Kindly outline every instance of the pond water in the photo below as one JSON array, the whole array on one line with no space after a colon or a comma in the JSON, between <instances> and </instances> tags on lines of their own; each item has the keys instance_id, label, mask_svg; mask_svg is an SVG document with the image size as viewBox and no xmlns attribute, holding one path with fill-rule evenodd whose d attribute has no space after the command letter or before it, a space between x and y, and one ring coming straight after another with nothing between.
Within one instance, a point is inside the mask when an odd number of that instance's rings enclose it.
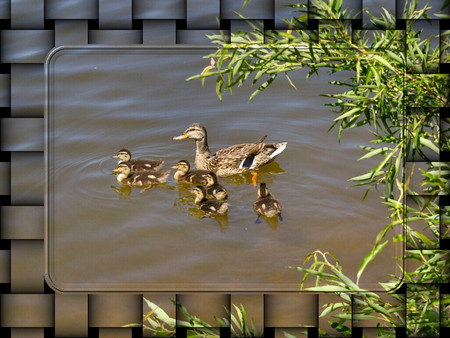
<instances>
[{"instance_id":1,"label":"pond water","mask_svg":"<svg viewBox=\"0 0 450 338\"><path fill-rule=\"evenodd\" d=\"M341 143L337 143L337 130L326 133L336 116L324 104L331 101L318 94L338 91L327 81L340 79L323 73L306 81L303 70L291 75L297 89L293 89L282 77L249 104L248 99L253 89L245 86L225 95L222 104L216 97L214 79L208 79L203 88L200 81L185 81L189 76L199 73L210 61L201 57L213 50L209 48L93 48L66 48L55 51L48 64L48 224L46 241L48 253L47 270L49 284L62 291L211 291L238 292L298 291L303 274L286 266L301 266L308 253L314 250L330 251L340 259L346 273L354 277L363 256L371 250L376 235L389 221L387 212L376 192L371 192L365 202L360 202L366 188L352 188L348 179L361 174L375 165L373 160L356 161L364 153L358 146L369 142L368 130L355 130L343 135ZM118 161L111 157L121 148L131 149L134 158L143 156L165 160L164 171L183 158L194 164L195 144L193 140L173 141L171 137L179 135L193 122L200 122L208 129L208 141L212 152L233 144L255 141L267 134L266 142L288 142L287 148L275 161L259 170L259 182L265 182L283 206L283 221L255 223L257 217L252 207L257 195L249 174L219 179L229 192L229 210L226 217L207 218L195 207L192 186L173 182L173 169L167 182L144 192L139 188L121 188L112 172ZM397 273L393 256L400 253L401 247L393 245L387 247L361 278L361 286L380 291L378 281L387 281L386 273Z\"/></svg>"}]
</instances>

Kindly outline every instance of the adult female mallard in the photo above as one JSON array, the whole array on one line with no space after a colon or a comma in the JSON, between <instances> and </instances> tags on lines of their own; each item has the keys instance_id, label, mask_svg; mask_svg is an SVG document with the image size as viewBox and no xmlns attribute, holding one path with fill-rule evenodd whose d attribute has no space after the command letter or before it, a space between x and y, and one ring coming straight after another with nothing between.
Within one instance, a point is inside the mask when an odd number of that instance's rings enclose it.
<instances>
[{"instance_id":1,"label":"adult female mallard","mask_svg":"<svg viewBox=\"0 0 450 338\"><path fill-rule=\"evenodd\" d=\"M262 166L273 161L286 147L287 142L273 144L263 143L264 137L253 143L238 144L219 150L213 154L210 152L207 140L207 132L204 126L198 123L194 123L186 129L182 135L172 138L175 140L182 140L188 138L196 140L196 152L195 163L196 169L211 171L215 172L219 176L228 176L257 169Z\"/></svg>"},{"instance_id":2,"label":"adult female mallard","mask_svg":"<svg viewBox=\"0 0 450 338\"><path fill-rule=\"evenodd\" d=\"M195 203L199 209L206 213L206 214L210 216L215 215L223 215L227 212L228 208L228 204L227 200L217 201L219 200L211 200L207 199L207 192L204 186L199 185L194 188L191 192L196 195Z\"/></svg>"},{"instance_id":3,"label":"adult female mallard","mask_svg":"<svg viewBox=\"0 0 450 338\"><path fill-rule=\"evenodd\" d=\"M121 149L117 154L112 157L114 158L118 158L122 161L126 162L130 162L133 172L146 171L160 171L165 161L159 160L155 160L147 158L139 158L131 160L131 152L127 149Z\"/></svg>"},{"instance_id":4,"label":"adult female mallard","mask_svg":"<svg viewBox=\"0 0 450 338\"><path fill-rule=\"evenodd\" d=\"M224 200L228 198L228 195L226 190L223 186L218 183L218 179L215 173L213 172L209 172L203 176L206 180L207 196L213 199L218 200Z\"/></svg>"},{"instance_id":5,"label":"adult female mallard","mask_svg":"<svg viewBox=\"0 0 450 338\"><path fill-rule=\"evenodd\" d=\"M254 204L254 210L258 215L258 219L257 217L256 223L260 223L259 217L264 216L268 218L272 218L273 217L278 216L281 222L283 219L281 215L282 207L279 201L275 198L273 194L270 193L267 187L266 183L260 183L260 185L257 192L258 196Z\"/></svg>"},{"instance_id":6,"label":"adult female mallard","mask_svg":"<svg viewBox=\"0 0 450 338\"><path fill-rule=\"evenodd\" d=\"M138 187L149 187L156 184L165 183L170 173L170 171L163 172L149 171L133 172L131 163L126 161L120 161L118 167L112 172L118 173L117 180L120 184L133 186Z\"/></svg>"},{"instance_id":7,"label":"adult female mallard","mask_svg":"<svg viewBox=\"0 0 450 338\"><path fill-rule=\"evenodd\" d=\"M186 160L179 160L176 166L170 167L174 169L179 169L175 172L174 177L175 181L180 182L185 182L193 184L207 184L206 178L203 176L208 173L208 171L202 170L196 170L190 171L190 163Z\"/></svg>"}]
</instances>

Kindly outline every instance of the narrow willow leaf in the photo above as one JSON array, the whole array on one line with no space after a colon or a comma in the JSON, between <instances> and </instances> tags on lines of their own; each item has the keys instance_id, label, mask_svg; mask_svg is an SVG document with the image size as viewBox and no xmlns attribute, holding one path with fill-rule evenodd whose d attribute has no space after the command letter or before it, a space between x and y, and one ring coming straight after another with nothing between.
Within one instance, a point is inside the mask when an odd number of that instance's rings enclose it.
<instances>
[{"instance_id":1,"label":"narrow willow leaf","mask_svg":"<svg viewBox=\"0 0 450 338\"><path fill-rule=\"evenodd\" d=\"M393 59L398 62L402 64L404 63L404 60L402 58L402 54L396 54L389 50L385 50L386 53Z\"/></svg>"},{"instance_id":2,"label":"narrow willow leaf","mask_svg":"<svg viewBox=\"0 0 450 338\"><path fill-rule=\"evenodd\" d=\"M285 331L282 331L285 338L295 338L297 337Z\"/></svg>"},{"instance_id":3,"label":"narrow willow leaf","mask_svg":"<svg viewBox=\"0 0 450 338\"><path fill-rule=\"evenodd\" d=\"M338 286L328 285L326 285L324 286L310 287L306 289L307 291L322 292L338 292L343 291L348 292L349 290L350 289Z\"/></svg>"},{"instance_id":4,"label":"narrow willow leaf","mask_svg":"<svg viewBox=\"0 0 450 338\"><path fill-rule=\"evenodd\" d=\"M432 150L436 153L439 154L439 150L433 142L423 137L420 137L420 142L422 145L427 147Z\"/></svg>"},{"instance_id":5,"label":"narrow willow leaf","mask_svg":"<svg viewBox=\"0 0 450 338\"><path fill-rule=\"evenodd\" d=\"M369 263L382 251L384 247L389 241L390 240L386 240L385 242L381 244L377 244L370 253L367 254L362 261L358 269L357 278L357 284L359 284L359 280L362 274Z\"/></svg>"},{"instance_id":6,"label":"narrow willow leaf","mask_svg":"<svg viewBox=\"0 0 450 338\"><path fill-rule=\"evenodd\" d=\"M244 60L244 58L240 58L242 59L239 59L233 67L232 76L235 77L237 73L241 71L241 67Z\"/></svg>"},{"instance_id":7,"label":"narrow willow leaf","mask_svg":"<svg viewBox=\"0 0 450 338\"><path fill-rule=\"evenodd\" d=\"M286 72L285 75L290 85L295 89L297 89L297 88L294 84Z\"/></svg>"},{"instance_id":8,"label":"narrow willow leaf","mask_svg":"<svg viewBox=\"0 0 450 338\"><path fill-rule=\"evenodd\" d=\"M383 307L372 301L368 299L366 300L368 305L369 306L375 310L376 312L381 313L388 317L389 319L391 316L391 314Z\"/></svg>"},{"instance_id":9,"label":"narrow willow leaf","mask_svg":"<svg viewBox=\"0 0 450 338\"><path fill-rule=\"evenodd\" d=\"M331 303L325 308L319 316L319 317L323 317L336 310L347 307L350 304L346 303Z\"/></svg>"},{"instance_id":10,"label":"narrow willow leaf","mask_svg":"<svg viewBox=\"0 0 450 338\"><path fill-rule=\"evenodd\" d=\"M243 323L243 319L242 314L239 307L234 304L233 303L233 307L234 307L236 312L239 319L239 323L238 327L242 327Z\"/></svg>"},{"instance_id":11,"label":"narrow willow leaf","mask_svg":"<svg viewBox=\"0 0 450 338\"><path fill-rule=\"evenodd\" d=\"M384 147L382 148L375 149L366 154L358 159L358 161L364 159L370 158L377 155L381 153L384 153L389 150L393 150L387 147Z\"/></svg>"},{"instance_id":12,"label":"narrow willow leaf","mask_svg":"<svg viewBox=\"0 0 450 338\"><path fill-rule=\"evenodd\" d=\"M222 101L222 90L224 81L222 76L219 76L216 81L216 93L220 101Z\"/></svg>"},{"instance_id":13,"label":"narrow willow leaf","mask_svg":"<svg viewBox=\"0 0 450 338\"><path fill-rule=\"evenodd\" d=\"M362 109L363 108L357 107L356 107L345 113L333 120L336 121L341 120L346 118L354 114Z\"/></svg>"},{"instance_id":14,"label":"narrow willow leaf","mask_svg":"<svg viewBox=\"0 0 450 338\"><path fill-rule=\"evenodd\" d=\"M356 65L356 83L359 83L360 79L361 69L360 60L358 57Z\"/></svg>"},{"instance_id":15,"label":"narrow willow leaf","mask_svg":"<svg viewBox=\"0 0 450 338\"><path fill-rule=\"evenodd\" d=\"M415 231L412 233L416 236L423 242L427 245L429 249L431 249L435 246L432 242L428 237L421 233L416 231Z\"/></svg>"},{"instance_id":16,"label":"narrow willow leaf","mask_svg":"<svg viewBox=\"0 0 450 338\"><path fill-rule=\"evenodd\" d=\"M381 88L382 86L382 84L379 73L373 66L370 66L370 68L374 77L375 77L375 81L377 85L377 88Z\"/></svg>"},{"instance_id":17,"label":"narrow willow leaf","mask_svg":"<svg viewBox=\"0 0 450 338\"><path fill-rule=\"evenodd\" d=\"M252 93L248 101L250 101L249 102L253 100L253 98L269 86L274 80L276 76L277 75L274 75L271 77L260 86L259 87L257 90Z\"/></svg>"},{"instance_id":18,"label":"narrow willow leaf","mask_svg":"<svg viewBox=\"0 0 450 338\"><path fill-rule=\"evenodd\" d=\"M333 269L333 271L339 279L345 283L351 291L362 291L360 287L357 285L349 278L340 272L336 270Z\"/></svg>"},{"instance_id":19,"label":"narrow willow leaf","mask_svg":"<svg viewBox=\"0 0 450 338\"><path fill-rule=\"evenodd\" d=\"M215 321L216 321L220 328L221 327L228 327L228 324L222 319L216 316L214 316Z\"/></svg>"}]
</instances>

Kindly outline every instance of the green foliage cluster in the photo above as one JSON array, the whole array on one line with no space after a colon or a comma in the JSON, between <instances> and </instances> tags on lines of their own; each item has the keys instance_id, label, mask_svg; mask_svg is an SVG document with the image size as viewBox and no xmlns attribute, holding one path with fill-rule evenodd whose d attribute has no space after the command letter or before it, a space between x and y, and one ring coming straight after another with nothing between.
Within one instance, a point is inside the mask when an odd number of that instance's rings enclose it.
<instances>
[{"instance_id":1,"label":"green foliage cluster","mask_svg":"<svg viewBox=\"0 0 450 338\"><path fill-rule=\"evenodd\" d=\"M328 105L337 116L330 129L337 128L339 140L347 129L365 127L372 135L371 146L360 146L366 152L360 159L379 158L378 164L363 174L349 179L357 185L367 186L365 197L371 188L381 188L382 203L391 211L391 221L377 236L372 250L362 260L355 281L346 276L338 259L328 252L315 251L307 256L302 267L290 267L304 273L301 289L317 292L333 291L342 298L342 302L327 304L320 316L334 314L330 326L342 334L351 335L351 329L344 323L351 318L355 321L378 318L380 326L405 326L401 314L401 307L388 303L376 294L360 288L359 282L366 268L389 242L405 242L410 249L405 257L397 257L399 267L403 274L403 279L393 274L389 283L380 283L385 290L392 292L404 282L415 283L444 283L449 281L449 258L447 252L438 250L441 235L439 217L448 225L448 209L440 208L436 196L449 193L449 164L438 162L440 150L449 150L448 126L442 129L449 122L439 117L439 107L449 106L449 76L432 73L439 71L439 62L449 62L449 31L441 32L441 44L433 45L431 37L423 37L422 24L428 22L430 7L418 8L418 0L406 1L402 16L406 21L406 30L395 30L396 17L385 10L379 18L369 15L379 30L351 30L351 19L358 17L358 13L342 8L342 0L311 0L309 13L305 3L291 5L298 10L298 16L288 22L291 28L284 32L263 30L256 24L249 22L252 31L233 34L230 41L222 34L208 37L221 48L205 57L212 61L202 72L188 79L216 78L216 93L221 101L223 92L250 82L254 90L250 97L250 101L272 84L279 75L284 76L295 87L289 76L290 72L304 68L309 69L307 77L313 76L321 69L327 69L332 74L349 70L353 75L345 81L334 81L330 83L343 88L339 94L322 94L334 101ZM435 314L424 310L415 324L407 326L408 334L436 335L436 322L431 318L424 318ZM428 293L410 292L408 310L428 304L423 298ZM319 20L319 29L315 31L307 29L307 14ZM406 167L406 160L423 162L427 168ZM410 271L405 269L405 262L415 261L419 267ZM352 318L352 298L361 310ZM305 281L314 278L314 287L306 287ZM410 225L424 223L426 228L419 230ZM420 181L419 187L410 187L413 179ZM393 300L400 301L404 296L392 294ZM431 229L431 235L424 235L426 229ZM407 196L414 203L407 203Z\"/></svg>"},{"instance_id":2,"label":"green foliage cluster","mask_svg":"<svg viewBox=\"0 0 450 338\"><path fill-rule=\"evenodd\" d=\"M331 74L348 71L352 74L347 80L330 82L343 89L337 94L322 94L332 100L329 106L335 116L331 129L337 127L339 141L346 130L363 127L372 134L371 146L360 146L365 153L359 160L378 158L378 164L365 173L350 179L355 185L367 187L365 197L371 188L379 189L381 201L390 211L390 222L376 236L372 250L362 259L355 280L347 276L340 262L332 253L317 250L307 255L302 267L289 267L304 273L300 289L316 292L334 292L342 301L326 304L320 316L331 316L330 327L344 335L351 335L351 321L377 320L379 336L391 336L395 332L388 327L406 327L408 336L435 336L439 334L439 311L448 317L441 324L448 324L450 297L442 297L439 304L439 287L422 283L449 283L450 262L447 251L438 250L440 238L449 238L450 208L439 206L438 196L449 193L450 164L438 162L440 151L450 149L450 120L439 116L439 107L448 107L450 76L432 73L439 71L439 63L450 62L450 31L440 32L441 43L434 46L430 37L423 37L423 30L416 24L418 19L428 23L430 7L418 8L418 0L407 0L401 17L407 21L406 30L395 30L396 18L386 10L378 18L368 13L378 30L351 30L351 19L360 15L342 7L342 0L309 0L311 13L303 2L290 5L298 11L297 17L287 22L290 28L286 31L264 31L255 22L249 22L252 31L232 33L231 40L223 34L208 36L219 49L204 57L211 60L201 73L187 80L215 78L216 92L221 101L224 91L231 91L249 81L254 89L250 101L272 84L279 75L283 76L295 87L289 76L290 72L304 68L309 70L307 78L326 68ZM367 267L383 250L389 242L403 242L409 249L405 257L396 257L402 276L390 275L389 282L379 284L390 294L388 300L359 286ZM231 315L231 324L225 319L216 318L219 327L231 325L232 335L257 336L256 330L245 326L245 309L236 307L238 317ZM178 303L178 308L190 321L175 324L189 327L191 336L217 335L218 331L190 314ZM144 328L157 332L160 328L175 327L174 319L169 319L154 306L149 305L153 312L144 318ZM309 14L319 21L319 30L308 30L306 23ZM403 282L408 282L407 297L394 292ZM422 162L426 168L407 167L405 160ZM412 180L419 180L419 186L412 187ZM423 224L423 229L417 229L415 224ZM404 268L415 262L415 268ZM405 301L407 324L404 320Z\"/></svg>"},{"instance_id":3,"label":"green foliage cluster","mask_svg":"<svg viewBox=\"0 0 450 338\"><path fill-rule=\"evenodd\" d=\"M230 319L224 318L214 317L217 325L213 326L195 316L190 314L186 308L181 304L172 299L172 303L176 306L180 314L184 315L187 321L178 320L169 316L165 311L156 304L144 298L144 300L150 311L144 315L143 324L137 323L126 325L126 327L143 327L144 332L148 332L154 337L174 337L176 333L176 327L183 327L187 328L187 337L192 338L201 338L210 337L208 338L220 337L220 327L229 328L232 337L262 337L264 332L259 332L255 325L253 318L250 321L251 328L247 324L247 314L242 304L239 307L233 303L234 313L229 310L225 309Z\"/></svg>"}]
</instances>

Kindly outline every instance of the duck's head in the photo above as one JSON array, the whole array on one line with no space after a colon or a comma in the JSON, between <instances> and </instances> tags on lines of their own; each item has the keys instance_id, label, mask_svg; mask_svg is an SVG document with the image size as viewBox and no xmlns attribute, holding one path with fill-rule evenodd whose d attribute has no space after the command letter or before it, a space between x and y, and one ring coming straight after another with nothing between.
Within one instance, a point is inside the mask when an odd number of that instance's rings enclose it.
<instances>
[{"instance_id":1,"label":"duck's head","mask_svg":"<svg viewBox=\"0 0 450 338\"><path fill-rule=\"evenodd\" d=\"M196 197L196 202L197 200L199 201L204 200L202 199L206 198L207 192L205 187L200 185L198 185L191 191Z\"/></svg>"},{"instance_id":2,"label":"duck's head","mask_svg":"<svg viewBox=\"0 0 450 338\"><path fill-rule=\"evenodd\" d=\"M189 172L190 168L190 163L186 160L181 160L179 161L178 161L176 166L175 166L170 167L173 169L177 169L182 172L185 173Z\"/></svg>"},{"instance_id":3,"label":"duck's head","mask_svg":"<svg viewBox=\"0 0 450 338\"><path fill-rule=\"evenodd\" d=\"M258 189L258 196L259 198L263 198L269 195L269 191L266 185L266 183L260 183L260 185Z\"/></svg>"},{"instance_id":4,"label":"duck's head","mask_svg":"<svg viewBox=\"0 0 450 338\"><path fill-rule=\"evenodd\" d=\"M207 134L206 130L204 126L198 123L193 123L186 129L182 135L177 136L173 137L173 140L182 140L188 138L195 139L193 140L200 141L207 138Z\"/></svg>"},{"instance_id":5,"label":"duck's head","mask_svg":"<svg viewBox=\"0 0 450 338\"><path fill-rule=\"evenodd\" d=\"M122 149L118 151L117 155L114 155L113 158L118 158L122 160L123 161L129 161L131 158L131 152L129 150L125 149Z\"/></svg>"},{"instance_id":6,"label":"duck's head","mask_svg":"<svg viewBox=\"0 0 450 338\"><path fill-rule=\"evenodd\" d=\"M127 176L130 174L131 170L131 166L130 162L126 161L120 161L117 168L113 170L113 173L117 173L126 175Z\"/></svg>"},{"instance_id":7,"label":"duck's head","mask_svg":"<svg viewBox=\"0 0 450 338\"><path fill-rule=\"evenodd\" d=\"M207 187L212 186L218 183L217 175L213 172L209 172L203 176L206 180L207 184L205 185L209 186Z\"/></svg>"}]
</instances>

